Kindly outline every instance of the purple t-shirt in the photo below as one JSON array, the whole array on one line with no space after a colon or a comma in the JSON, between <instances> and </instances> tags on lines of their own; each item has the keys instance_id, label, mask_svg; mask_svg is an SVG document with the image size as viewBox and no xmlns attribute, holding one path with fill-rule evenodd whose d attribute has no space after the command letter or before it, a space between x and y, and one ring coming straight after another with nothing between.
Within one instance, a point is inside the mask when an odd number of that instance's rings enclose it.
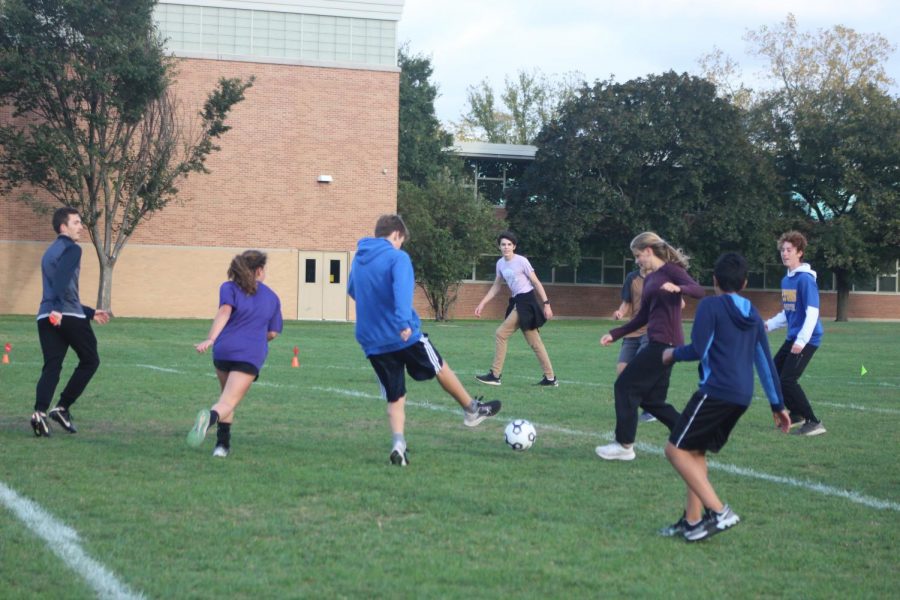
<instances>
[{"instance_id":1,"label":"purple t-shirt","mask_svg":"<svg viewBox=\"0 0 900 600\"><path fill-rule=\"evenodd\" d=\"M516 296L520 294L529 292L534 289L529 276L534 270L527 258L519 255L513 255L512 259L508 261L502 257L498 260L496 267L496 273L498 277L502 277L506 282L510 290L511 296Z\"/></svg>"},{"instance_id":2,"label":"purple t-shirt","mask_svg":"<svg viewBox=\"0 0 900 600\"><path fill-rule=\"evenodd\" d=\"M281 333L283 326L280 299L271 289L262 283L258 283L256 295L247 295L235 282L227 281L220 286L220 306L227 304L232 307L231 316L214 343L213 352L213 359L245 362L253 364L257 369L261 369L268 353L267 332Z\"/></svg>"}]
</instances>

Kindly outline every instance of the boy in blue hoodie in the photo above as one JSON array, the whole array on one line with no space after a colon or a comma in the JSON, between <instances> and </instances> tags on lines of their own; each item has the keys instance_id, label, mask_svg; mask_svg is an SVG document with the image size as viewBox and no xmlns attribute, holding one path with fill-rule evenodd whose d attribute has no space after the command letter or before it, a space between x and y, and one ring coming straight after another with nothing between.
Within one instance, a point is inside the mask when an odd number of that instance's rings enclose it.
<instances>
[{"instance_id":1,"label":"boy in blue hoodie","mask_svg":"<svg viewBox=\"0 0 900 600\"><path fill-rule=\"evenodd\" d=\"M662 357L664 365L678 361L700 361L700 377L699 388L690 399L670 435L665 454L687 485L687 499L684 514L676 523L659 531L664 536L682 535L687 542L699 541L735 525L741 520L728 505L722 503L709 481L706 459L706 452L718 452L725 444L731 431L750 404L753 392L753 363L771 406L776 424L786 434L790 428L790 418L783 404L778 376L770 353L766 331L762 320L750 301L738 294L746 285L748 268L745 259L737 253L724 253L714 264L714 279L717 295L703 299L699 304L692 329L690 344L665 350Z\"/></svg>"},{"instance_id":2,"label":"boy in blue hoodie","mask_svg":"<svg viewBox=\"0 0 900 600\"><path fill-rule=\"evenodd\" d=\"M357 320L355 330L356 338L376 372L387 404L387 412L394 440L389 459L392 465L408 466L408 454L404 435L406 390L404 369L414 380L423 381L436 377L440 384L464 409L464 424L472 428L500 411L500 401L484 402L469 395L455 374L443 360L426 335L421 332L420 320L413 306L415 279L411 260L401 247L410 235L400 215L391 214L379 216L375 228L375 237L367 237L360 240L351 268L347 292L356 302Z\"/></svg>"}]
</instances>

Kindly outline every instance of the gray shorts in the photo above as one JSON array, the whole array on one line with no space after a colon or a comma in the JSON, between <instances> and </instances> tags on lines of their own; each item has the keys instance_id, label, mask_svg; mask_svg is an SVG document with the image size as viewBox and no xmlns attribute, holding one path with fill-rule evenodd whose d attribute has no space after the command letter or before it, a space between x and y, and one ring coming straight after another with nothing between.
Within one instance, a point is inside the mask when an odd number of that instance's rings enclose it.
<instances>
[{"instance_id":1,"label":"gray shorts","mask_svg":"<svg viewBox=\"0 0 900 600\"><path fill-rule=\"evenodd\" d=\"M645 334L638 337L630 337L622 338L622 343L618 359L618 363L629 363L639 351L643 350L648 345L649 341L649 337Z\"/></svg>"}]
</instances>

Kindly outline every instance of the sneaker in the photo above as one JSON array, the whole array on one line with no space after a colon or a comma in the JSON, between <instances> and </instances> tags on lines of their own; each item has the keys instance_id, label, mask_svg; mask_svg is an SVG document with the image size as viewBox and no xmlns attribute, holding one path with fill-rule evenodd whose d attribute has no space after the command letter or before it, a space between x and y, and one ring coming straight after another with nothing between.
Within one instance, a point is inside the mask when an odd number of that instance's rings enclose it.
<instances>
[{"instance_id":1,"label":"sneaker","mask_svg":"<svg viewBox=\"0 0 900 600\"><path fill-rule=\"evenodd\" d=\"M479 382L490 385L501 385L501 376L495 376L491 370L487 374L483 375L476 375L475 378Z\"/></svg>"},{"instance_id":2,"label":"sneaker","mask_svg":"<svg viewBox=\"0 0 900 600\"><path fill-rule=\"evenodd\" d=\"M209 424L210 414L209 410L201 410L197 415L194 426L187 435L186 441L189 446L193 447L197 447L202 443L205 438Z\"/></svg>"},{"instance_id":3,"label":"sneaker","mask_svg":"<svg viewBox=\"0 0 900 600\"><path fill-rule=\"evenodd\" d=\"M610 444L596 447L595 451L598 456L606 460L619 460L628 461L632 460L637 456L632 448L626 448L617 442L614 442Z\"/></svg>"},{"instance_id":4,"label":"sneaker","mask_svg":"<svg viewBox=\"0 0 900 600\"><path fill-rule=\"evenodd\" d=\"M405 467L409 464L407 447L399 444L393 448L389 458L391 464L397 466Z\"/></svg>"},{"instance_id":5,"label":"sneaker","mask_svg":"<svg viewBox=\"0 0 900 600\"><path fill-rule=\"evenodd\" d=\"M228 456L230 451L229 447L221 445L217 445L214 449L212 456L217 457L224 458Z\"/></svg>"},{"instance_id":6,"label":"sneaker","mask_svg":"<svg viewBox=\"0 0 900 600\"><path fill-rule=\"evenodd\" d=\"M65 408L58 406L49 411L49 416L67 431L71 433L76 433L77 431L74 425L70 412Z\"/></svg>"},{"instance_id":7,"label":"sneaker","mask_svg":"<svg viewBox=\"0 0 900 600\"><path fill-rule=\"evenodd\" d=\"M827 432L821 422L806 421L800 428L792 432L794 435L811 436L821 435Z\"/></svg>"},{"instance_id":8,"label":"sneaker","mask_svg":"<svg viewBox=\"0 0 900 600\"><path fill-rule=\"evenodd\" d=\"M553 379L549 379L545 376L536 384L537 386L550 387L558 387L559 385L558 379L555 376Z\"/></svg>"},{"instance_id":9,"label":"sneaker","mask_svg":"<svg viewBox=\"0 0 900 600\"><path fill-rule=\"evenodd\" d=\"M684 512L679 520L674 523L659 530L658 529L658 534L663 537L668 537L683 536L685 530L688 526L688 524Z\"/></svg>"},{"instance_id":10,"label":"sneaker","mask_svg":"<svg viewBox=\"0 0 900 600\"><path fill-rule=\"evenodd\" d=\"M790 429L800 426L804 425L806 423L806 419L799 415L791 414L790 417L791 422L790 425Z\"/></svg>"},{"instance_id":11,"label":"sneaker","mask_svg":"<svg viewBox=\"0 0 900 600\"><path fill-rule=\"evenodd\" d=\"M740 517L726 504L721 512L717 512L707 509L704 516L698 524L692 526L688 524L683 534L686 542L695 542L705 539L732 527L740 522Z\"/></svg>"},{"instance_id":12,"label":"sneaker","mask_svg":"<svg viewBox=\"0 0 900 600\"><path fill-rule=\"evenodd\" d=\"M657 421L656 417L648 412L645 411L640 414L639 418L639 422L648 423Z\"/></svg>"},{"instance_id":13,"label":"sneaker","mask_svg":"<svg viewBox=\"0 0 900 600\"><path fill-rule=\"evenodd\" d=\"M488 418L494 416L500 412L501 408L501 402L497 400L487 402L483 402L481 397L477 397L472 400L476 405L476 410L472 412L465 411L464 418L464 425L471 427L475 427Z\"/></svg>"},{"instance_id":14,"label":"sneaker","mask_svg":"<svg viewBox=\"0 0 900 600\"><path fill-rule=\"evenodd\" d=\"M36 410L31 417L31 423L35 436L39 437L44 436L51 436L51 431L47 419L47 414Z\"/></svg>"}]
</instances>

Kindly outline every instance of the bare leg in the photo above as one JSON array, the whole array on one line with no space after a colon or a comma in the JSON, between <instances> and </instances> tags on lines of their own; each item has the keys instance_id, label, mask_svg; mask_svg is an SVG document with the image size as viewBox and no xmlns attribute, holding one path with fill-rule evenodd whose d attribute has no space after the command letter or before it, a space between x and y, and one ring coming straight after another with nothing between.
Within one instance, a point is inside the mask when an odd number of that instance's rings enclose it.
<instances>
[{"instance_id":1,"label":"bare leg","mask_svg":"<svg viewBox=\"0 0 900 600\"><path fill-rule=\"evenodd\" d=\"M723 511L724 506L709 481L705 454L697 451L691 451L679 449L669 442L665 449L665 453L670 462L686 483L688 490L686 506L686 518L691 522L697 522L702 516L703 507L709 508L717 512Z\"/></svg>"},{"instance_id":2,"label":"bare leg","mask_svg":"<svg viewBox=\"0 0 900 600\"><path fill-rule=\"evenodd\" d=\"M233 371L227 373L219 400L212 408L218 413L220 422L229 423L233 422L233 413L237 406L246 394L254 380L255 376L250 374L237 371ZM223 378L219 374L220 384Z\"/></svg>"},{"instance_id":3,"label":"bare leg","mask_svg":"<svg viewBox=\"0 0 900 600\"><path fill-rule=\"evenodd\" d=\"M387 403L387 412L392 433L403 435L405 428L405 408L406 396L403 396L394 402Z\"/></svg>"},{"instance_id":4,"label":"bare leg","mask_svg":"<svg viewBox=\"0 0 900 600\"><path fill-rule=\"evenodd\" d=\"M452 396L464 409L469 407L472 401L472 398L465 389L455 373L449 366L449 364L445 361L441 369L437 374L436 378L444 390Z\"/></svg>"}]
</instances>

